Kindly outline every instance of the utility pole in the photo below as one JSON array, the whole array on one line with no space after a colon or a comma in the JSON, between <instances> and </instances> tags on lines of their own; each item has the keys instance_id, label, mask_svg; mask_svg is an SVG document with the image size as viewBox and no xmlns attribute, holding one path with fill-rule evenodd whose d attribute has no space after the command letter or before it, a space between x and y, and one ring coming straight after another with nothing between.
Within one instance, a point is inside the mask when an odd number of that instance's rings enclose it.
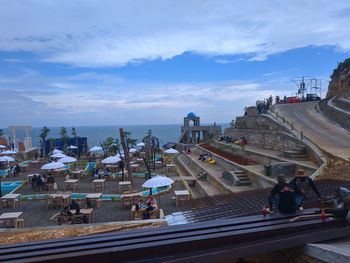
<instances>
[{"instance_id":1,"label":"utility pole","mask_svg":"<svg viewBox=\"0 0 350 263\"><path fill-rule=\"evenodd\" d=\"M124 131L123 128L121 128L119 129L120 133L120 138L121 142L124 152L125 166L127 171L130 178L129 178L131 182L133 182L133 178L132 173L130 162L129 149L128 149L126 144L125 141Z\"/></svg>"}]
</instances>

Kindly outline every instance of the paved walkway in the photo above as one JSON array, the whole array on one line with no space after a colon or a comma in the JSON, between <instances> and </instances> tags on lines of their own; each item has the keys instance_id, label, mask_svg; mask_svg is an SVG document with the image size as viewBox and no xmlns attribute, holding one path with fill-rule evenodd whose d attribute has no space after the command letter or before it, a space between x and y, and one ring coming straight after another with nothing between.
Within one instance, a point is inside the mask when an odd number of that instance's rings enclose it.
<instances>
[{"instance_id":1,"label":"paved walkway","mask_svg":"<svg viewBox=\"0 0 350 263\"><path fill-rule=\"evenodd\" d=\"M350 132L341 127L337 124L328 119L318 112L315 107L318 102L306 102L304 103L275 105L275 110L280 116L284 116L288 122L293 122L296 130L303 131L303 134L325 151L333 155L346 160L350 157Z\"/></svg>"}]
</instances>

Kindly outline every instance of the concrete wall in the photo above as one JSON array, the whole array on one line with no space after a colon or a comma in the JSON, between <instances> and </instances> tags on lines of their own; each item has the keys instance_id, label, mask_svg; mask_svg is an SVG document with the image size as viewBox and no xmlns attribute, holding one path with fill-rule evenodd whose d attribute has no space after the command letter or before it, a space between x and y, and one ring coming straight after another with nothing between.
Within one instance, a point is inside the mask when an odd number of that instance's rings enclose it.
<instances>
[{"instance_id":1,"label":"concrete wall","mask_svg":"<svg viewBox=\"0 0 350 263\"><path fill-rule=\"evenodd\" d=\"M336 107L333 103L334 98L330 98L332 99L327 99L323 100L319 103L319 107L322 113L330 119L331 119L337 122L346 129L350 130L350 111L347 111L343 109Z\"/></svg>"},{"instance_id":2,"label":"concrete wall","mask_svg":"<svg viewBox=\"0 0 350 263\"><path fill-rule=\"evenodd\" d=\"M237 117L236 120L234 129L248 129L259 130L278 131L283 131L287 132L287 130L274 121L272 120L268 117L264 115L254 115L256 116ZM229 127L228 130L230 129Z\"/></svg>"}]
</instances>

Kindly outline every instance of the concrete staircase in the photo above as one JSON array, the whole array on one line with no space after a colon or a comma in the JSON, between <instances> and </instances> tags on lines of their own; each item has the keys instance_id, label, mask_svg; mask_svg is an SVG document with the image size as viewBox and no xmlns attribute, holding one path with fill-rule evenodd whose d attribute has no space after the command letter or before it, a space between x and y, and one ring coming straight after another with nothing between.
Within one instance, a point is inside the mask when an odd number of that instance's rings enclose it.
<instances>
[{"instance_id":1,"label":"concrete staircase","mask_svg":"<svg viewBox=\"0 0 350 263\"><path fill-rule=\"evenodd\" d=\"M237 186L250 185L252 185L251 184L250 180L245 171L238 171L235 170L231 171L225 171L222 173L222 177L226 180Z\"/></svg>"},{"instance_id":2,"label":"concrete staircase","mask_svg":"<svg viewBox=\"0 0 350 263\"><path fill-rule=\"evenodd\" d=\"M283 151L282 153L282 157L286 158L291 159L302 161L310 160L309 159L309 155L308 157L306 147L300 146L296 146L291 149Z\"/></svg>"}]
</instances>

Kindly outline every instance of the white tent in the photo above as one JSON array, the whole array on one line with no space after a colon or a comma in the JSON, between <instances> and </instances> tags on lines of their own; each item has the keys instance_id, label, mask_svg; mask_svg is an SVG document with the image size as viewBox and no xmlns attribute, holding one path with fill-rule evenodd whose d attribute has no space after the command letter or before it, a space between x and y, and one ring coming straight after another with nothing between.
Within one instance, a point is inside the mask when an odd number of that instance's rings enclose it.
<instances>
[{"instance_id":1,"label":"white tent","mask_svg":"<svg viewBox=\"0 0 350 263\"><path fill-rule=\"evenodd\" d=\"M77 159L69 156L66 156L58 160L58 162L63 163L72 163L77 161Z\"/></svg>"},{"instance_id":2,"label":"white tent","mask_svg":"<svg viewBox=\"0 0 350 263\"><path fill-rule=\"evenodd\" d=\"M56 158L61 158L66 157L66 155L62 153L55 153L53 154L49 157Z\"/></svg>"},{"instance_id":3,"label":"white tent","mask_svg":"<svg viewBox=\"0 0 350 263\"><path fill-rule=\"evenodd\" d=\"M42 166L41 169L44 170L50 170L57 169L65 167L65 165L63 163L59 162L50 162L52 163L48 163Z\"/></svg>"},{"instance_id":4,"label":"white tent","mask_svg":"<svg viewBox=\"0 0 350 263\"><path fill-rule=\"evenodd\" d=\"M117 156L110 156L102 160L102 163L105 164L114 164L119 162L120 161L122 160Z\"/></svg>"},{"instance_id":5,"label":"white tent","mask_svg":"<svg viewBox=\"0 0 350 263\"><path fill-rule=\"evenodd\" d=\"M171 148L166 150L165 149L164 153L169 154L175 154L180 153L175 149Z\"/></svg>"},{"instance_id":6,"label":"white tent","mask_svg":"<svg viewBox=\"0 0 350 263\"><path fill-rule=\"evenodd\" d=\"M165 176L158 175L146 181L142 186L142 187L147 188L152 188L157 187L168 186L174 183L175 182L171 179Z\"/></svg>"},{"instance_id":7,"label":"white tent","mask_svg":"<svg viewBox=\"0 0 350 263\"><path fill-rule=\"evenodd\" d=\"M9 156L1 156L0 158L0 162L12 162L17 161L15 159Z\"/></svg>"},{"instance_id":8,"label":"white tent","mask_svg":"<svg viewBox=\"0 0 350 263\"><path fill-rule=\"evenodd\" d=\"M90 152L95 152L102 151L102 148L98 146L96 146L92 147L89 151Z\"/></svg>"},{"instance_id":9,"label":"white tent","mask_svg":"<svg viewBox=\"0 0 350 263\"><path fill-rule=\"evenodd\" d=\"M15 151L10 150L6 150L0 153L2 155L13 155L18 153Z\"/></svg>"}]
</instances>

